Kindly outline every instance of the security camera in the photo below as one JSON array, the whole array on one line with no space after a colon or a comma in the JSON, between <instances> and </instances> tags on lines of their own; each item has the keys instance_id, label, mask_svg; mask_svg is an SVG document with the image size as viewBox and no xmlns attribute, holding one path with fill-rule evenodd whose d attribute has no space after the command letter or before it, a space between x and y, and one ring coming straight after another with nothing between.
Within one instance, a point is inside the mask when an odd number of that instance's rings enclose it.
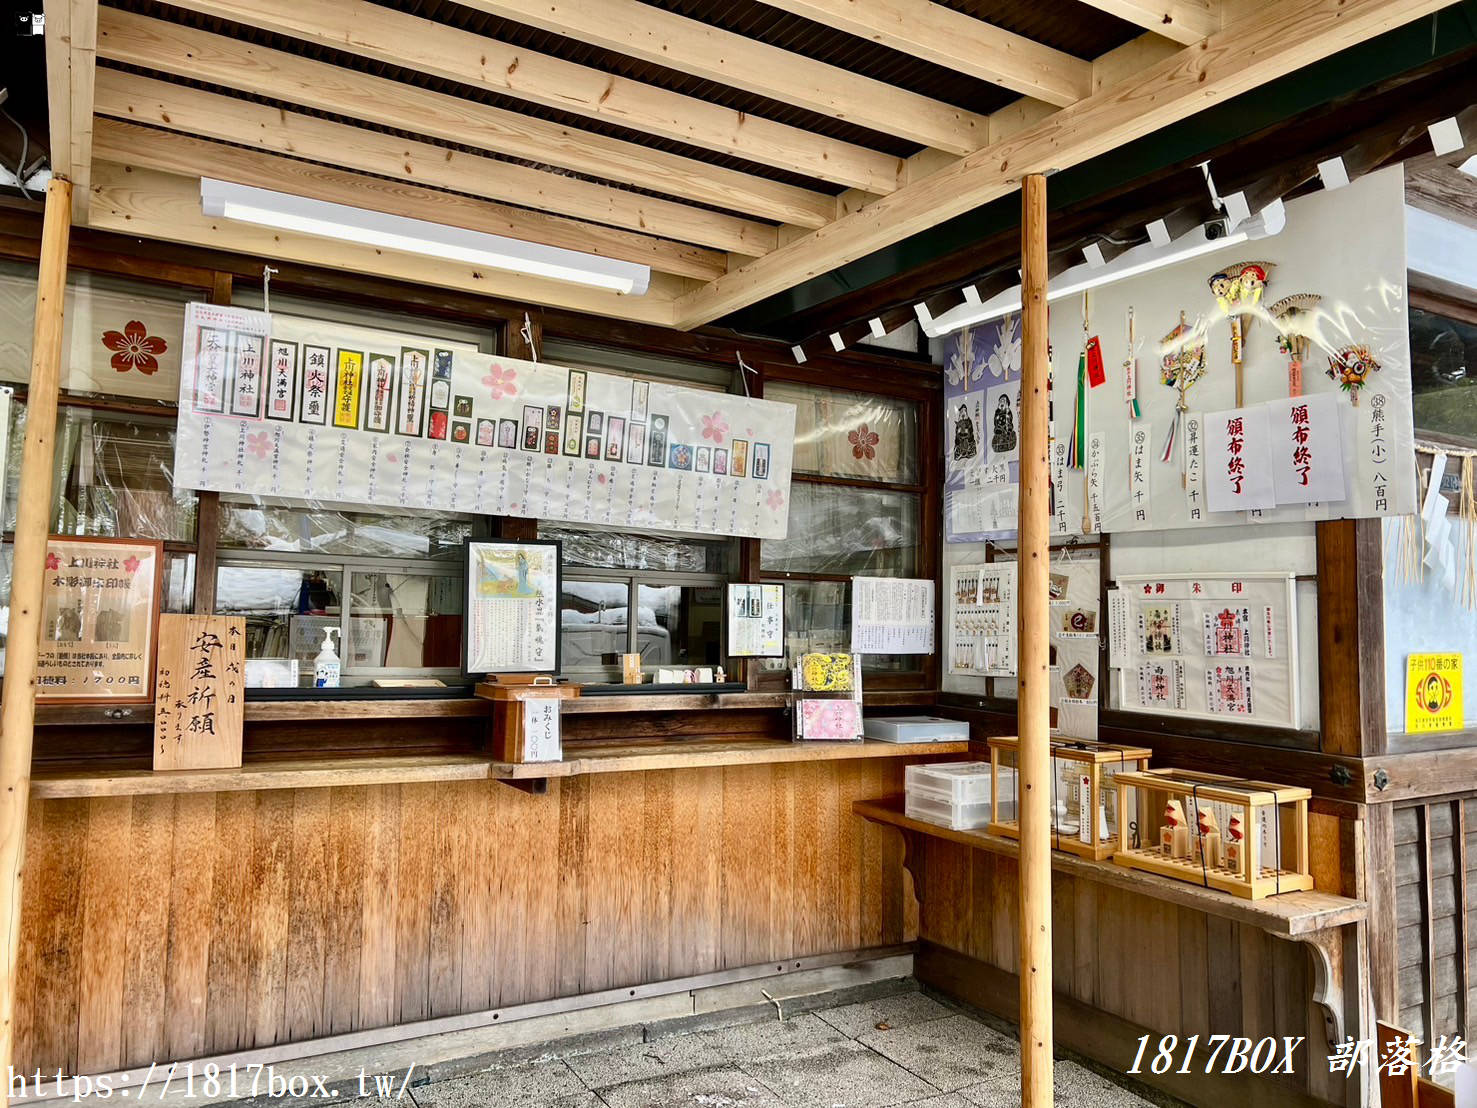
<instances>
[{"instance_id":1,"label":"security camera","mask_svg":"<svg viewBox=\"0 0 1477 1108\"><path fill-rule=\"evenodd\" d=\"M1207 240L1212 241L1220 239L1226 236L1228 232L1227 221L1223 219L1215 219L1204 224L1204 235Z\"/></svg>"}]
</instances>

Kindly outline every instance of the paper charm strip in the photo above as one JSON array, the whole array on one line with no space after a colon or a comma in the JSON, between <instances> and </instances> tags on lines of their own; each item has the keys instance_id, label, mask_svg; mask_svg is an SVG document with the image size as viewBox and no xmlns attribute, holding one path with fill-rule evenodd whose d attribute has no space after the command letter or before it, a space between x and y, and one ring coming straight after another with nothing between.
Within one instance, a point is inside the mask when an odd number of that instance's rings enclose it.
<instances>
[{"instance_id":1,"label":"paper charm strip","mask_svg":"<svg viewBox=\"0 0 1477 1108\"><path fill-rule=\"evenodd\" d=\"M1302 396L1302 370L1310 349L1313 313L1321 298L1320 294L1304 293L1286 297L1269 306L1269 313L1276 322L1279 330L1278 349L1289 358L1289 398Z\"/></svg>"}]
</instances>

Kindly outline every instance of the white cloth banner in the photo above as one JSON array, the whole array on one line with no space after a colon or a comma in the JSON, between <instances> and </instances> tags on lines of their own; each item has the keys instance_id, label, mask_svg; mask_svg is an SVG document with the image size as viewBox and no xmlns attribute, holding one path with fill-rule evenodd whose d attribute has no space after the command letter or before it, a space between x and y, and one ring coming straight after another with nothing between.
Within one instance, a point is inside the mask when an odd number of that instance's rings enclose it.
<instances>
[{"instance_id":1,"label":"white cloth banner","mask_svg":"<svg viewBox=\"0 0 1477 1108\"><path fill-rule=\"evenodd\" d=\"M174 478L178 487L262 496L434 509L762 538L784 538L787 531L794 428L794 406L451 348L398 346L379 332L194 302L186 309Z\"/></svg>"}]
</instances>

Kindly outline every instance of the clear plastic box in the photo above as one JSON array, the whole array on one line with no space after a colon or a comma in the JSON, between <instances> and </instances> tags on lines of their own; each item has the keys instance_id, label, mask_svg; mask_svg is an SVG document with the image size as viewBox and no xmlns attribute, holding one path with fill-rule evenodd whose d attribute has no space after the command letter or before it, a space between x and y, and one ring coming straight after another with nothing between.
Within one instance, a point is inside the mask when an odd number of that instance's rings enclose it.
<instances>
[{"instance_id":1,"label":"clear plastic box","mask_svg":"<svg viewBox=\"0 0 1477 1108\"><path fill-rule=\"evenodd\" d=\"M905 771L906 797L906 814L910 817L941 824L956 830L981 828L991 821L990 781L991 773L989 762L953 762L908 766ZM1011 788L1002 790L1002 800L1009 796L1012 811L1014 791L1012 779Z\"/></svg>"}]
</instances>

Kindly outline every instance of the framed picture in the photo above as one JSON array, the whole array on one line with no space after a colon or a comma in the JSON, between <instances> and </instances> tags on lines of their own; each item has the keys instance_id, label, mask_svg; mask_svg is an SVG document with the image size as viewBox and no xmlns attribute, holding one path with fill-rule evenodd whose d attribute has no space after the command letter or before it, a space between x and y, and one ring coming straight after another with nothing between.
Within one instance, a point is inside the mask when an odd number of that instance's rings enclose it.
<instances>
[{"instance_id":1,"label":"framed picture","mask_svg":"<svg viewBox=\"0 0 1477 1108\"><path fill-rule=\"evenodd\" d=\"M496 673L557 673L560 666L560 628L561 544L553 540L497 541L469 540L466 545L466 589L464 629L464 672L469 675Z\"/></svg>"},{"instance_id":2,"label":"framed picture","mask_svg":"<svg viewBox=\"0 0 1477 1108\"><path fill-rule=\"evenodd\" d=\"M42 600L42 627L36 674L37 700L52 703L75 702L146 703L152 700L163 556L162 543L137 540L56 536L48 540Z\"/></svg>"}]
</instances>

